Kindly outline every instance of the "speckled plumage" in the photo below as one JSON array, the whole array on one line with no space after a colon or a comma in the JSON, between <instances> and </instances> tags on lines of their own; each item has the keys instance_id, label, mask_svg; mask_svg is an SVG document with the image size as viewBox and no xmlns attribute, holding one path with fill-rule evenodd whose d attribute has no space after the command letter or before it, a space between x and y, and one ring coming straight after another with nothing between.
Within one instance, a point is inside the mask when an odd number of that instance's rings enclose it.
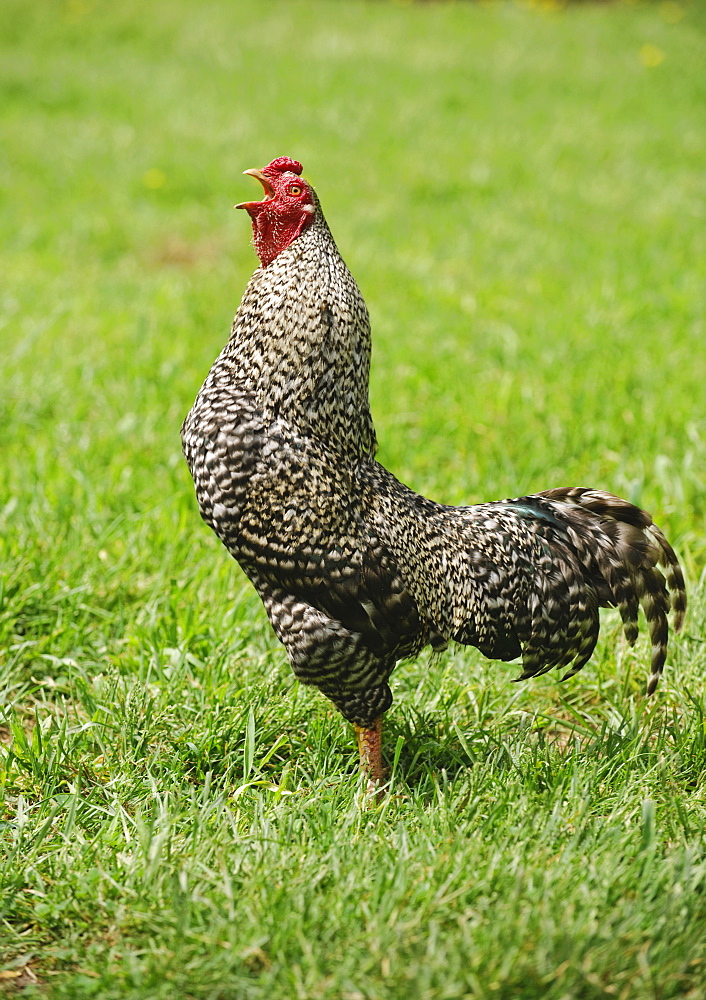
<instances>
[{"instance_id":1,"label":"speckled plumage","mask_svg":"<svg viewBox=\"0 0 706 1000\"><path fill-rule=\"evenodd\" d=\"M317 201L313 222L269 264L254 271L234 320L230 339L211 370L182 428L183 447L194 481L201 514L252 581L299 680L316 686L352 721L369 728L392 703L388 680L397 660L416 655L426 644L442 649L449 640L476 646L489 658L508 660L522 655L524 679L558 666L575 674L591 656L598 634L598 607L619 606L628 642L636 641L638 604L644 608L653 647L648 693L655 689L666 658L670 603L678 630L686 607L683 576L673 551L647 514L623 500L595 489L561 488L518 499L465 507L443 506L415 494L375 461L376 439L368 402L370 330L366 306L334 243Z\"/></svg>"}]
</instances>

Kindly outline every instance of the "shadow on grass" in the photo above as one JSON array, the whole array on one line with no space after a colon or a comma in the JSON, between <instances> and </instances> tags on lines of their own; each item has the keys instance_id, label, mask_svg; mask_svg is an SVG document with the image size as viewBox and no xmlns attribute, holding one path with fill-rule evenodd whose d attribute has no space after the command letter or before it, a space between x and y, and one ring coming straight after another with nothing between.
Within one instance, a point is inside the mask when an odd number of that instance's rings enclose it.
<instances>
[{"instance_id":1,"label":"shadow on grass","mask_svg":"<svg viewBox=\"0 0 706 1000\"><path fill-rule=\"evenodd\" d=\"M636 768L648 776L658 771L668 773L670 780L691 791L703 782L706 759L706 732L702 699L691 696L693 712L679 714L667 707L651 714L640 713L618 719L583 719L580 727L559 724L554 717L547 727L541 714L517 721L464 731L458 725L439 715L414 711L385 719L385 759L393 775L422 797L435 794L439 784L446 785L465 778L475 766L491 772L499 783L511 781L536 792L555 790L577 773L594 773L607 790L620 788Z\"/></svg>"}]
</instances>

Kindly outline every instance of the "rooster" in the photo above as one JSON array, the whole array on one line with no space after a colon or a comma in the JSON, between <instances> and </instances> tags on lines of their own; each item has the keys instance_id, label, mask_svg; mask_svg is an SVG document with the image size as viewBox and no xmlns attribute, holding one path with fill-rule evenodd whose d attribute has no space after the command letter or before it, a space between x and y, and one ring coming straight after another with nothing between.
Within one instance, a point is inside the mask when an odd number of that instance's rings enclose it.
<instances>
[{"instance_id":1,"label":"rooster","mask_svg":"<svg viewBox=\"0 0 706 1000\"><path fill-rule=\"evenodd\" d=\"M375 787L383 780L382 717L393 702L388 680L398 660L416 656L425 645L441 651L449 641L475 646L488 658L507 661L522 656L522 680L561 667L569 678L586 664L599 637L599 607L618 606L628 643L636 642L638 606L642 605L653 647L647 694L656 689L667 655L669 605L675 631L682 626L686 605L683 574L672 548L647 513L610 493L586 488L557 488L515 499L458 507L439 504L416 494L375 461L376 438L369 405L370 326L366 305L332 238L313 187L301 177L301 163L281 156L262 169L245 170L262 184L265 198L236 205L249 214L260 264L247 285L226 344L210 371L182 428L183 448L194 482L201 515L250 578L299 681L317 687L356 728L361 767Z\"/></svg>"}]
</instances>

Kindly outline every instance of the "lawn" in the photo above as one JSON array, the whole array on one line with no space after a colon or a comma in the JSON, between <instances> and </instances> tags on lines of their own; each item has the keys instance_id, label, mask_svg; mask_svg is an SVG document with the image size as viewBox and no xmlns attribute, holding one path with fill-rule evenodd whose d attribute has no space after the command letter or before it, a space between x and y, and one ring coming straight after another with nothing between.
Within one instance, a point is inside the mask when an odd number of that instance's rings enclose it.
<instances>
[{"instance_id":1,"label":"lawn","mask_svg":"<svg viewBox=\"0 0 706 1000\"><path fill-rule=\"evenodd\" d=\"M706 658L703 571L706 560L706 15L700 4L433 3L138 0L4 0L0 13L2 279L0 402L0 990L10 996L113 1000L564 1000L702 998L706 993ZM611 612L591 663L565 686L554 675L514 686L517 670L461 648L398 667L385 738L393 790L381 805L362 809L353 732L321 696L296 684L249 583L199 519L178 428L218 350L255 260L246 217L230 208L255 192L241 172L284 153L301 159L372 313L374 344L371 395L384 464L420 492L451 503L495 499L571 483L609 489L649 509L680 553L687 575L691 607L655 698L644 700L648 642L629 649Z\"/></svg>"}]
</instances>

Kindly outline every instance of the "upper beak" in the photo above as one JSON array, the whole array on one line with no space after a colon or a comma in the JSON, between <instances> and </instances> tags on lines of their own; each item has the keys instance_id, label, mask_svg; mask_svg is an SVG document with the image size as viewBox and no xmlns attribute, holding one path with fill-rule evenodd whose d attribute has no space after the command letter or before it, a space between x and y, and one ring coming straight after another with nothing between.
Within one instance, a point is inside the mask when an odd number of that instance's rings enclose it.
<instances>
[{"instance_id":1,"label":"upper beak","mask_svg":"<svg viewBox=\"0 0 706 1000\"><path fill-rule=\"evenodd\" d=\"M254 177L261 182L265 191L265 196L262 201L271 200L274 196L274 191L263 171L257 168L251 168L243 171L243 173ZM262 202L253 201L236 204L234 208L239 209L241 208L246 209L251 206L257 204L261 204Z\"/></svg>"}]
</instances>

